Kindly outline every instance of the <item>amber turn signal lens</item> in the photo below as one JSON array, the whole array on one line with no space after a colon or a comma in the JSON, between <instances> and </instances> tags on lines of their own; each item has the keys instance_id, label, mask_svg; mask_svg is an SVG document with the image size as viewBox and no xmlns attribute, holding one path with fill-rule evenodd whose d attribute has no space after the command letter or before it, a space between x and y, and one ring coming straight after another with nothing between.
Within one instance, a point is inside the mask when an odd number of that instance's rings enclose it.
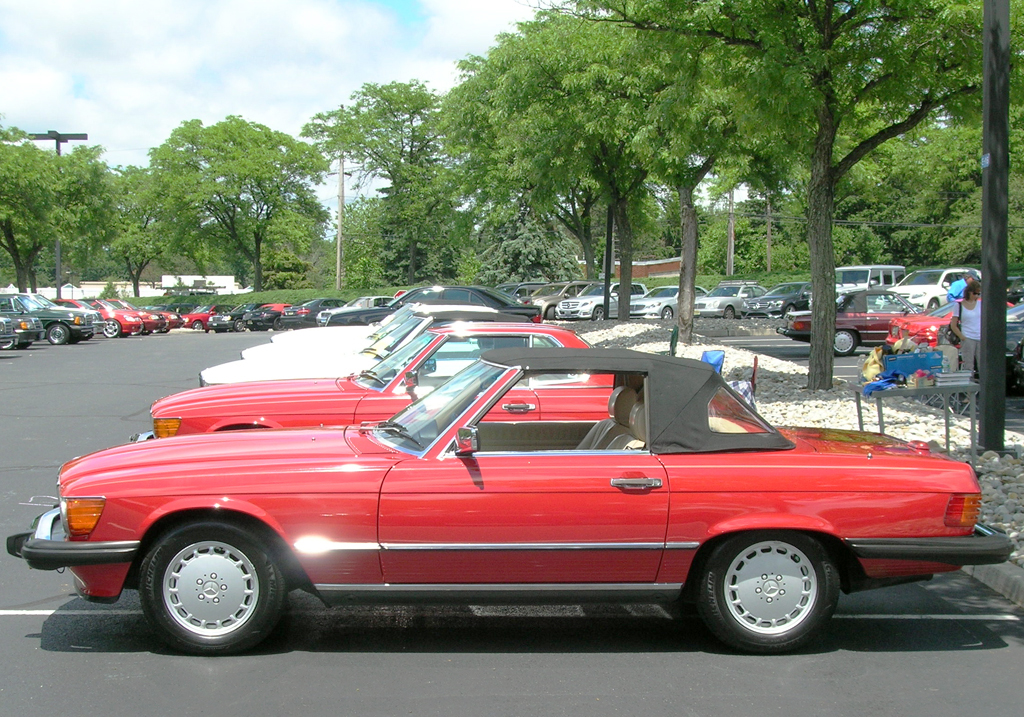
<instances>
[{"instance_id":1,"label":"amber turn signal lens","mask_svg":"<svg viewBox=\"0 0 1024 717\"><path fill-rule=\"evenodd\" d=\"M65 515L69 537L87 537L95 527L99 520L104 508L105 498L66 498L64 501Z\"/></svg>"},{"instance_id":2,"label":"amber turn signal lens","mask_svg":"<svg viewBox=\"0 0 1024 717\"><path fill-rule=\"evenodd\" d=\"M176 435L181 423L181 418L154 418L153 423L154 433L157 438L163 438Z\"/></svg>"},{"instance_id":3,"label":"amber turn signal lens","mask_svg":"<svg viewBox=\"0 0 1024 717\"><path fill-rule=\"evenodd\" d=\"M972 527L977 523L980 516L981 500L981 494L952 494L947 505L944 523L949 527Z\"/></svg>"}]
</instances>

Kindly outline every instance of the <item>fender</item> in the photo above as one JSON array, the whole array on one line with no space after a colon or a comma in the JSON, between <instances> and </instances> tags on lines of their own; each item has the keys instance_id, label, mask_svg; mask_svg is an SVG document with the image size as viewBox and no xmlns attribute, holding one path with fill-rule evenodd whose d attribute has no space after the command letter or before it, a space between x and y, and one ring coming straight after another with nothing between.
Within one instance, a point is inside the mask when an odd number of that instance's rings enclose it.
<instances>
[{"instance_id":1,"label":"fender","mask_svg":"<svg viewBox=\"0 0 1024 717\"><path fill-rule=\"evenodd\" d=\"M187 496L161 505L146 516L139 526L139 540L148 533L156 523L168 516L193 510L202 510L223 511L247 516L255 519L266 525L271 529L283 540L287 542L283 526L263 509L247 501L232 498L227 503L223 503L221 498L210 496Z\"/></svg>"},{"instance_id":2,"label":"fender","mask_svg":"<svg viewBox=\"0 0 1024 717\"><path fill-rule=\"evenodd\" d=\"M838 538L838 532L834 525L818 516L812 516L788 513L755 513L736 516L708 527L706 542L711 539L725 535L756 530L786 530L807 531L826 534Z\"/></svg>"},{"instance_id":3,"label":"fender","mask_svg":"<svg viewBox=\"0 0 1024 717\"><path fill-rule=\"evenodd\" d=\"M210 426L207 432L215 432L222 431L232 426L246 426L246 429L265 429L284 428L283 424L275 420L262 417L257 418L233 417L221 419Z\"/></svg>"}]
</instances>

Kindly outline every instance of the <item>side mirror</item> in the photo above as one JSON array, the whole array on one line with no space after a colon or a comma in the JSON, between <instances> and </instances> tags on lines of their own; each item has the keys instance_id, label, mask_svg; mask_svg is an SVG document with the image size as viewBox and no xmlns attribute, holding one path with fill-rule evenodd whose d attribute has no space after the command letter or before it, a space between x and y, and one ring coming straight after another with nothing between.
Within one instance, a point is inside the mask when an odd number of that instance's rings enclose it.
<instances>
[{"instance_id":1,"label":"side mirror","mask_svg":"<svg viewBox=\"0 0 1024 717\"><path fill-rule=\"evenodd\" d=\"M424 361L422 365L421 370L428 374L434 374L437 370L437 360L432 358Z\"/></svg>"},{"instance_id":2,"label":"side mirror","mask_svg":"<svg viewBox=\"0 0 1024 717\"><path fill-rule=\"evenodd\" d=\"M403 382L404 387L411 392L418 386L418 377L417 373L413 371L404 373Z\"/></svg>"},{"instance_id":3,"label":"side mirror","mask_svg":"<svg viewBox=\"0 0 1024 717\"><path fill-rule=\"evenodd\" d=\"M478 431L477 426L467 426L469 427L458 428L456 436L456 456L469 456L480 450L479 444Z\"/></svg>"}]
</instances>

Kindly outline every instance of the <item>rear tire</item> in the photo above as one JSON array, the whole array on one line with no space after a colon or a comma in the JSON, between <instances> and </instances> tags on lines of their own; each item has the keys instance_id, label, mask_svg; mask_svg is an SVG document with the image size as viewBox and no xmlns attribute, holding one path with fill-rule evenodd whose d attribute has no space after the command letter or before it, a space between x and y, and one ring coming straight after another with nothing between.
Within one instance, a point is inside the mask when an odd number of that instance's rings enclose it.
<instances>
[{"instance_id":1,"label":"rear tire","mask_svg":"<svg viewBox=\"0 0 1024 717\"><path fill-rule=\"evenodd\" d=\"M803 534L780 531L755 531L734 536L715 547L700 578L697 600L698 613L710 630L726 644L743 651L766 654L776 654L794 650L815 638L833 614L839 598L840 577L833 559L819 542Z\"/></svg>"},{"instance_id":2,"label":"rear tire","mask_svg":"<svg viewBox=\"0 0 1024 717\"><path fill-rule=\"evenodd\" d=\"M262 541L236 526L212 521L180 526L159 539L143 560L139 575L139 593L143 611L160 638L173 648L196 655L225 655L249 649L265 639L277 623L284 609L287 593L284 575L271 554L261 547Z\"/></svg>"}]
</instances>

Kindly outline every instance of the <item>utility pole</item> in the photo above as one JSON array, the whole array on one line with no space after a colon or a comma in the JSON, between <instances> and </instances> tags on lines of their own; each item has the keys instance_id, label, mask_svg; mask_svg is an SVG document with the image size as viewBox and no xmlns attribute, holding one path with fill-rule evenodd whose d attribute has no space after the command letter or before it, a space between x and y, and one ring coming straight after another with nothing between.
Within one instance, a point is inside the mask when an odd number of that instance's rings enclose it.
<instances>
[{"instance_id":1,"label":"utility pole","mask_svg":"<svg viewBox=\"0 0 1024 717\"><path fill-rule=\"evenodd\" d=\"M61 156L61 144L66 143L70 140L88 140L88 134L84 133L60 133L54 130L51 130L46 133L33 133L29 136L34 140L51 140L55 141L57 155ZM59 237L55 241L55 265L56 299L61 299L62 268L61 261L61 243Z\"/></svg>"},{"instance_id":2,"label":"utility pole","mask_svg":"<svg viewBox=\"0 0 1024 717\"><path fill-rule=\"evenodd\" d=\"M983 18L983 82L982 189L982 316L980 356L980 399L979 442L985 450L1001 451L1004 447L1005 412L1005 358L1006 320L1005 315L1008 233L1009 107L1010 69L1010 21L1009 0L985 0Z\"/></svg>"},{"instance_id":3,"label":"utility pole","mask_svg":"<svg viewBox=\"0 0 1024 717\"><path fill-rule=\"evenodd\" d=\"M766 199L766 220L767 224L766 247L766 271L770 273L772 271L771 262L772 236L772 213L770 197Z\"/></svg>"},{"instance_id":4,"label":"utility pole","mask_svg":"<svg viewBox=\"0 0 1024 717\"><path fill-rule=\"evenodd\" d=\"M731 277L734 273L735 230L734 199L734 190L730 189L729 194L729 202L727 230L727 254L726 275Z\"/></svg>"},{"instance_id":5,"label":"utility pole","mask_svg":"<svg viewBox=\"0 0 1024 717\"><path fill-rule=\"evenodd\" d=\"M345 204L345 193L344 180L345 176L344 157L342 154L339 158L338 185L338 222L336 242L336 281L335 286L336 290L340 290L342 285L344 260L343 237L344 212Z\"/></svg>"}]
</instances>

